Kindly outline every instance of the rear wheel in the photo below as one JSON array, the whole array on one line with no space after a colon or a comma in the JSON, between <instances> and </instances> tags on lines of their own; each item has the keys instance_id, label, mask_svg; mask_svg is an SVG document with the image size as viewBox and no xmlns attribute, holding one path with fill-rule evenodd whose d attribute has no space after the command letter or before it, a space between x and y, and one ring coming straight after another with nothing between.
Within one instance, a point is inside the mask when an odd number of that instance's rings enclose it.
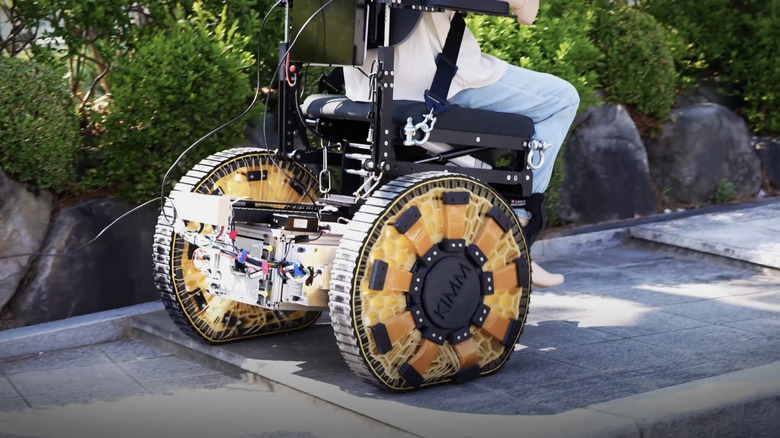
<instances>
[{"instance_id":1,"label":"rear wheel","mask_svg":"<svg viewBox=\"0 0 780 438\"><path fill-rule=\"evenodd\" d=\"M350 222L352 233L343 237L335 260L331 278L330 309L339 348L353 371L374 385L394 390L404 390L453 381L461 381L497 371L508 359L521 332L527 312L530 292L530 260L520 225L508 204L491 188L470 177L443 172L432 172L403 177L389 183L371 197Z\"/></svg>"},{"instance_id":2,"label":"rear wheel","mask_svg":"<svg viewBox=\"0 0 780 438\"><path fill-rule=\"evenodd\" d=\"M155 282L167 311L179 328L192 337L210 343L217 343L300 329L311 325L322 312L314 311L276 311L206 294L207 278L192 266L196 246L189 243L175 233L170 223L174 216L173 207L168 199L158 220L154 238L154 261ZM173 190L240 197L245 195L251 199L282 202L312 202L316 197L316 178L299 164L270 157L264 150L253 148L237 148L217 153L203 160L185 175ZM212 234L211 226L189 221L188 228L204 234ZM290 178L296 180L301 186L291 184ZM253 176L262 175L258 178L249 177L249 171Z\"/></svg>"}]
</instances>

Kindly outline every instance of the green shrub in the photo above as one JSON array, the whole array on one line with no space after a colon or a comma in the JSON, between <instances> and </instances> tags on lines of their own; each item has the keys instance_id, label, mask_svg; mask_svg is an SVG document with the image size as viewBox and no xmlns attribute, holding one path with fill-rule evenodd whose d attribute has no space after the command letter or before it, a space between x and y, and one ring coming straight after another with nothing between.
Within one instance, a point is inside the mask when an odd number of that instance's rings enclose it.
<instances>
[{"instance_id":1,"label":"green shrub","mask_svg":"<svg viewBox=\"0 0 780 438\"><path fill-rule=\"evenodd\" d=\"M236 31L236 25L228 26L225 15L215 27L205 11L201 11L196 19L174 21L170 28L150 33L139 40L136 48L108 78L112 98L101 124L104 131L100 137L100 149L104 156L109 184L117 189L119 197L133 201L141 201L159 195L162 177L181 152L205 134L241 113L246 107L252 94L245 71L253 62L252 55L243 50L249 39ZM235 123L206 140L186 155L169 177L167 191L182 174L207 154L236 145L242 138L243 123Z\"/></svg>"},{"instance_id":2,"label":"green shrub","mask_svg":"<svg viewBox=\"0 0 780 438\"><path fill-rule=\"evenodd\" d=\"M723 204L730 201L736 197L736 188L734 184L726 179L721 179L718 183L715 191L712 197L712 202L715 204Z\"/></svg>"},{"instance_id":3,"label":"green shrub","mask_svg":"<svg viewBox=\"0 0 780 438\"><path fill-rule=\"evenodd\" d=\"M0 76L2 80L0 87L0 167L19 182L31 184L41 189L49 189L56 192L64 190L74 178L76 155L80 147L78 119L75 114L75 107L67 89L67 82L63 77L63 73L43 66L33 61L0 56Z\"/></svg>"},{"instance_id":4,"label":"green shrub","mask_svg":"<svg viewBox=\"0 0 780 438\"><path fill-rule=\"evenodd\" d=\"M780 41L780 0L768 0L766 4L766 10L742 16L746 42L736 53L729 72L734 86L743 97L745 105L740 111L756 132L773 133L780 133L780 72L780 62L777 56L777 46Z\"/></svg>"},{"instance_id":5,"label":"green shrub","mask_svg":"<svg viewBox=\"0 0 780 438\"><path fill-rule=\"evenodd\" d=\"M744 107L738 110L749 122L752 130L768 134L780 132L780 114L777 110L780 106L780 65L777 61L777 43L780 39L780 0L747 0L739 2L728 0L643 0L640 4L642 8L652 14L661 22L675 30L686 43L686 52L680 57L684 62L686 76L714 76L731 89L734 95L744 99Z\"/></svg>"},{"instance_id":6,"label":"green shrub","mask_svg":"<svg viewBox=\"0 0 780 438\"><path fill-rule=\"evenodd\" d=\"M623 6L603 9L599 14L598 24L594 31L594 38L604 56L598 67L600 77L609 101L629 105L639 113L649 115L659 119L665 118L673 102L677 77L672 54L670 50L665 31L652 16L637 9Z\"/></svg>"},{"instance_id":7,"label":"green shrub","mask_svg":"<svg viewBox=\"0 0 780 438\"><path fill-rule=\"evenodd\" d=\"M680 59L688 60L682 64L687 74L700 75L706 68L722 71L731 61L731 52L738 44L738 30L736 17L741 13L732 0L642 0L639 7L654 16L658 21L679 32L681 37L687 44L685 53L681 53Z\"/></svg>"}]
</instances>

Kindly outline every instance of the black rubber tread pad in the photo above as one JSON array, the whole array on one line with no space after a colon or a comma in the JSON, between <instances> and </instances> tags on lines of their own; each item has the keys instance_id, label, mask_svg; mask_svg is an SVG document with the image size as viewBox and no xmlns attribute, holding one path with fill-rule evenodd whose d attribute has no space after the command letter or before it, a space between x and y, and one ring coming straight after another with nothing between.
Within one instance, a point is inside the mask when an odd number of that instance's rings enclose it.
<instances>
[{"instance_id":1,"label":"black rubber tread pad","mask_svg":"<svg viewBox=\"0 0 780 438\"><path fill-rule=\"evenodd\" d=\"M493 218L502 230L506 233L511 227L511 220L498 206L495 206L488 212L487 216Z\"/></svg>"},{"instance_id":2,"label":"black rubber tread pad","mask_svg":"<svg viewBox=\"0 0 780 438\"><path fill-rule=\"evenodd\" d=\"M467 192L446 192L442 194L442 203L445 205L467 205L469 202L470 194Z\"/></svg>"}]
</instances>

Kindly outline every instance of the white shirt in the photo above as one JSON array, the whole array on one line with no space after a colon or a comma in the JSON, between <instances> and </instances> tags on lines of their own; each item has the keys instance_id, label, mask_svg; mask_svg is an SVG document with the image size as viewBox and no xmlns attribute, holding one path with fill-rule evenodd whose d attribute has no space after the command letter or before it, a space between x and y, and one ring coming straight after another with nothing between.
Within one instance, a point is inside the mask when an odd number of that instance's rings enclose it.
<instances>
[{"instance_id":1,"label":"white shirt","mask_svg":"<svg viewBox=\"0 0 780 438\"><path fill-rule=\"evenodd\" d=\"M424 13L420 21L409 37L395 48L394 100L424 101L424 91L430 88L436 69L435 59L442 50L454 11L440 13ZM507 63L490 55L482 54L476 39L467 27L464 34L457 62L458 70L451 84L448 99L463 89L487 86L499 80L507 70ZM364 73L369 74L373 62L377 59L377 50L369 50L361 72L358 68L344 67L346 95L352 101L371 102L371 90L368 77Z\"/></svg>"}]
</instances>

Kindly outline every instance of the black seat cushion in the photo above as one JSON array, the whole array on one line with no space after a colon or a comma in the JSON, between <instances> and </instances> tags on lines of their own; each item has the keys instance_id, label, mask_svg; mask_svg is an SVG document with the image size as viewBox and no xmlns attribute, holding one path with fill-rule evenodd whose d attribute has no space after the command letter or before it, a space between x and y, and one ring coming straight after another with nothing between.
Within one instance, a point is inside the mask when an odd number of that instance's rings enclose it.
<instances>
[{"instance_id":1,"label":"black seat cushion","mask_svg":"<svg viewBox=\"0 0 780 438\"><path fill-rule=\"evenodd\" d=\"M435 128L466 132L501 135L530 138L534 132L533 121L528 117L521 115L453 106L446 111L438 115ZM344 120L365 121L370 121L371 116L372 104L364 102L354 102L341 95L318 94L309 96L302 105L302 109L309 117ZM428 112L425 103L416 101L402 101L394 101L393 116L394 122L401 125L405 124L408 117L412 117L414 123L419 123Z\"/></svg>"},{"instance_id":2,"label":"black seat cushion","mask_svg":"<svg viewBox=\"0 0 780 438\"><path fill-rule=\"evenodd\" d=\"M330 94L315 94L306 98L301 107L304 113L308 116L314 118L321 118L343 120L366 121L371 121L371 116L372 104L363 102L354 102L342 95Z\"/></svg>"},{"instance_id":3,"label":"black seat cushion","mask_svg":"<svg viewBox=\"0 0 780 438\"><path fill-rule=\"evenodd\" d=\"M522 115L461 107L453 105L445 111L438 115L434 128L474 133L492 134L516 137L531 137L534 132L533 120ZM414 101L394 101L393 118L396 123L406 123L407 118L411 116L414 123L422 121L425 115L429 112L425 103Z\"/></svg>"}]
</instances>

